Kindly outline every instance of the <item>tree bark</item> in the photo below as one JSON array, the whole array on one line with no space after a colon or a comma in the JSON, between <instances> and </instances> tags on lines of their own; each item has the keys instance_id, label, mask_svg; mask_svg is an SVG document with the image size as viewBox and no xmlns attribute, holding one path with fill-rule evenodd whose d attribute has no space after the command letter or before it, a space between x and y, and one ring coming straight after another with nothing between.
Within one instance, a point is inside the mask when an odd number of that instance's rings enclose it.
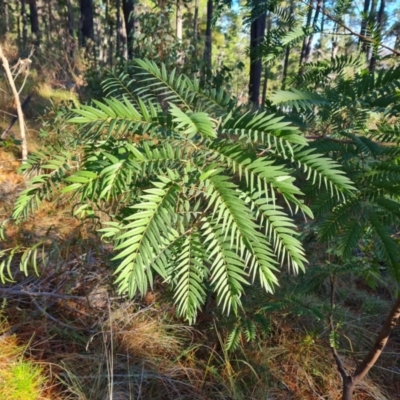
<instances>
[{"instance_id":1,"label":"tree bark","mask_svg":"<svg viewBox=\"0 0 400 400\"><path fill-rule=\"evenodd\" d=\"M303 64L306 62L307 44L307 38L306 36L303 40L302 48L300 56L299 67L299 73L301 73ZM308 10L306 24L305 29L308 30L311 24L312 13L313 11L313 7L312 5L314 0L310 0L309 8Z\"/></svg>"},{"instance_id":2,"label":"tree bark","mask_svg":"<svg viewBox=\"0 0 400 400\"><path fill-rule=\"evenodd\" d=\"M30 18L31 30L32 34L34 34L36 39L34 43L37 47L40 43L40 34L38 16L37 5L36 0L28 0L30 11Z\"/></svg>"},{"instance_id":3,"label":"tree bark","mask_svg":"<svg viewBox=\"0 0 400 400\"><path fill-rule=\"evenodd\" d=\"M93 13L93 9L92 0L80 0L80 10L81 14L80 27L81 34L82 46L87 46L89 41L94 41L94 32Z\"/></svg>"},{"instance_id":4,"label":"tree bark","mask_svg":"<svg viewBox=\"0 0 400 400\"><path fill-rule=\"evenodd\" d=\"M127 41L127 45L128 59L133 59L134 55L134 0L123 0L123 10L125 26Z\"/></svg>"},{"instance_id":5,"label":"tree bark","mask_svg":"<svg viewBox=\"0 0 400 400\"><path fill-rule=\"evenodd\" d=\"M250 68L249 91L249 100L252 104L254 109L259 107L260 88L261 84L262 66L262 60L257 53L258 48L263 41L265 32L266 22L266 17L265 13L256 18L251 24L250 41Z\"/></svg>"}]
</instances>

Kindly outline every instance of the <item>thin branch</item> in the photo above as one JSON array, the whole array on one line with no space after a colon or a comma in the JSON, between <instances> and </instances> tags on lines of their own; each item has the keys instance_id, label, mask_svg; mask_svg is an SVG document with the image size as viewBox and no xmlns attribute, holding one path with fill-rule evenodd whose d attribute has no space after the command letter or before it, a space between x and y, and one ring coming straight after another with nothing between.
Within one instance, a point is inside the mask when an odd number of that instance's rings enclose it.
<instances>
[{"instance_id":1,"label":"thin branch","mask_svg":"<svg viewBox=\"0 0 400 400\"><path fill-rule=\"evenodd\" d=\"M6 74L8 80L10 85L15 99L18 116L19 123L20 127L20 132L22 144L22 160L25 162L28 156L27 143L24 118L20 100L18 92L16 88L10 68L9 63L3 52L1 45L0 47L0 60L2 61Z\"/></svg>"},{"instance_id":2,"label":"thin branch","mask_svg":"<svg viewBox=\"0 0 400 400\"><path fill-rule=\"evenodd\" d=\"M329 325L331 333L334 333L335 329L334 328L333 311L335 307L335 276L331 275L329 279L330 279L330 306L331 306L329 318ZM337 351L334 345L331 345L331 349L339 372L343 380L344 381L349 378L349 377L344 369L344 368Z\"/></svg>"},{"instance_id":3,"label":"thin branch","mask_svg":"<svg viewBox=\"0 0 400 400\"><path fill-rule=\"evenodd\" d=\"M390 334L395 326L396 326L397 322L400 317L400 295L397 300L393 306L382 327L379 333L371 350L361 363L356 369L353 375L354 379L356 383L362 380L369 371L374 365L380 356L388 341Z\"/></svg>"},{"instance_id":4,"label":"thin branch","mask_svg":"<svg viewBox=\"0 0 400 400\"><path fill-rule=\"evenodd\" d=\"M42 297L48 297L52 298L65 300L69 299L74 300L79 300L86 301L87 297L86 296L82 296L66 295L50 292L33 292L22 289L22 290L9 289L5 288L1 288L0 291L0 296L3 297L7 295L12 296L19 296Z\"/></svg>"},{"instance_id":5,"label":"thin branch","mask_svg":"<svg viewBox=\"0 0 400 400\"><path fill-rule=\"evenodd\" d=\"M308 140L319 140L323 139L334 142L346 144L354 144L354 141L345 139L338 139L332 138L328 136L318 135L312 135L310 136L306 136L304 137Z\"/></svg>"}]
</instances>

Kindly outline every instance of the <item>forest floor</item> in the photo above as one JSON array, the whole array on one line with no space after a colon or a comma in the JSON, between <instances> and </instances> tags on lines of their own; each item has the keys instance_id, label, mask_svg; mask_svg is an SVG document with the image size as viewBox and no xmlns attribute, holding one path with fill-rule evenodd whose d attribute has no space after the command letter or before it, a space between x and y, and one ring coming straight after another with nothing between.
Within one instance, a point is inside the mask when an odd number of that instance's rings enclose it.
<instances>
[{"instance_id":1,"label":"forest floor","mask_svg":"<svg viewBox=\"0 0 400 400\"><path fill-rule=\"evenodd\" d=\"M117 295L113 281L112 249L98 240L93 226L82 223L72 216L68 198L62 203L45 202L45 206L22 224L7 223L4 240L0 242L0 253L11 248L20 247L10 267L14 280L10 281L6 273L0 288L2 303L0 314L0 398L11 398L3 384L6 376L16 380L15 366L26 361L34 383L22 380L21 387L16 389L14 400L64 400L186 399L283 400L340 399L341 383L330 349L326 322L285 308L270 313L270 329L267 335L260 333L250 344L243 338L240 349L229 355L224 349L229 330L220 316L206 311L201 314L198 323L191 327L175 317L175 312L169 301L171 295L160 282L144 297L129 301ZM342 304L339 323L343 329L342 353L345 367L351 369L368 349L389 307L391 299L385 283L372 289L353 277L342 276L337 292ZM400 399L400 328L397 328L379 363L359 387L355 399L362 400ZM19 173L19 146L11 142L0 143L0 222L10 218L16 197L26 184L26 177ZM18 269L24 248L43 241L45 248L37 276L30 268L28 276ZM30 151L40 149L47 142L39 138L41 120L33 112L32 122L28 122ZM328 300L322 282L319 294L303 296L302 302L309 308L319 305L323 310ZM326 256L325 249L310 248L310 270L318 268ZM290 277L275 296L262 301L274 301L295 282ZM0 122L0 132L7 126L7 117ZM11 131L18 137L18 123ZM25 389L32 393L27 398Z\"/></svg>"}]
</instances>

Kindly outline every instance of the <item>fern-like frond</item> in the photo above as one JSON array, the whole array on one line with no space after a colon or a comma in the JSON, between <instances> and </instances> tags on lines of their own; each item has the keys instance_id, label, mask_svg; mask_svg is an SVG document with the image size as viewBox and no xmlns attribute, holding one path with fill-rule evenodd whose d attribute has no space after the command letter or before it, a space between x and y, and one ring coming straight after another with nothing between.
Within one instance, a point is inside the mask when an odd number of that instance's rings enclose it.
<instances>
[{"instance_id":1,"label":"fern-like frond","mask_svg":"<svg viewBox=\"0 0 400 400\"><path fill-rule=\"evenodd\" d=\"M171 178L159 177L160 182L153 182L153 188L145 190L145 194L141 195L141 203L132 206L132 209L137 211L125 218L126 225L120 228L122 233L117 236L118 244L115 249L119 251L115 259L122 260L116 271L118 275L117 281L120 293L126 293L133 297L137 290L142 294L146 293L149 286L153 283L151 267L149 269L149 263L154 257L154 253L159 253L161 242L159 238L164 236L175 220L175 209L179 187ZM101 230L105 235L114 233L115 228L112 226ZM162 277L167 278L165 270L167 266L165 264L164 269L158 269Z\"/></svg>"},{"instance_id":2,"label":"fern-like frond","mask_svg":"<svg viewBox=\"0 0 400 400\"><path fill-rule=\"evenodd\" d=\"M205 266L205 255L204 248L201 243L201 237L198 231L188 233L181 247L181 251L177 258L174 270L174 280L176 289L174 295L174 300L177 305L177 314L187 319L191 324L195 319L198 311L204 302L206 295L203 282L207 277L207 270Z\"/></svg>"}]
</instances>

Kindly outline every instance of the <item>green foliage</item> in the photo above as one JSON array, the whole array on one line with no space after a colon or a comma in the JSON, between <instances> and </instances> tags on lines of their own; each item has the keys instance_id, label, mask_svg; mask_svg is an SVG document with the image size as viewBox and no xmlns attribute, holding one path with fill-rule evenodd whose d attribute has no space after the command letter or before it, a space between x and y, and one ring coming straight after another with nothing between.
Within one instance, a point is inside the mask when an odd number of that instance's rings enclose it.
<instances>
[{"instance_id":1,"label":"green foliage","mask_svg":"<svg viewBox=\"0 0 400 400\"><path fill-rule=\"evenodd\" d=\"M317 133L313 135L310 147L339 161L344 167L347 177L351 178L357 189L351 196L346 195L340 200L331 196L331 190L325 193L316 190L315 185L306 185L305 191L311 200L318 196L312 208L318 219L318 230L320 239L334 242L336 255L345 260L351 259L357 249L362 238L372 237L375 251L378 256L387 266L398 281L400 277L399 246L393 235L399 225L399 185L400 179L398 163L398 124L393 113L399 108L398 93L400 86L400 67L392 68L371 74L361 70L351 78L346 77L345 70L350 67L359 68L359 63L357 59L342 56L323 68L321 63L311 64L305 67L305 74L301 78L300 87L306 89L314 85L315 79L319 79L321 85L317 93L302 90L280 91L275 93L272 99L275 104L286 108L285 112L290 116L303 110L304 122ZM338 75L333 83L318 78L333 73Z\"/></svg>"},{"instance_id":2,"label":"green foliage","mask_svg":"<svg viewBox=\"0 0 400 400\"><path fill-rule=\"evenodd\" d=\"M131 297L138 293L144 295L152 285L156 274L173 289L178 314L192 322L204 303L207 291L211 288L224 312L238 311L246 284L260 285L266 292L272 292L277 284L278 266L288 266L295 274L304 269L305 257L291 214L299 211L311 217L312 213L305 203L292 175L296 164L307 173L309 179L338 199L352 191L351 182L343 175L337 163L307 148L307 142L295 127L270 113L241 111L223 90L202 90L197 82L175 72L168 74L164 66L158 67L154 62L137 60L136 73L142 84L127 94L127 85L121 85L121 79L107 80L104 86L116 97L78 108L70 122L78 125L79 158L64 151L53 154L34 154L23 169L27 172L50 170L35 177L16 202L14 218L26 217L43 199L53 195L59 196L59 189L74 196L76 215L106 211L110 218L99 231L104 239L112 242L117 253L114 259L120 263L115 272L120 293Z\"/></svg>"}]
</instances>

